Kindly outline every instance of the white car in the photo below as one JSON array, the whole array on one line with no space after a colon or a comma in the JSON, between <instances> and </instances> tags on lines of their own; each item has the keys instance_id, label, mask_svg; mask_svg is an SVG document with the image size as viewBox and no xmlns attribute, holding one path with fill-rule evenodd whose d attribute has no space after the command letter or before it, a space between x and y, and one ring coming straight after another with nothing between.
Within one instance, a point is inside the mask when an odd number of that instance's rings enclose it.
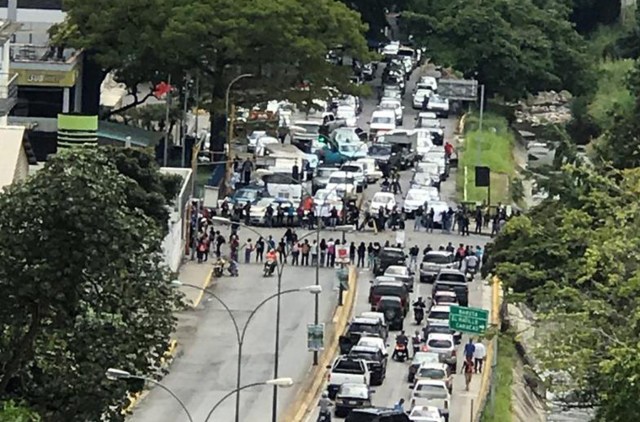
<instances>
[{"instance_id":1,"label":"white car","mask_svg":"<svg viewBox=\"0 0 640 422\"><path fill-rule=\"evenodd\" d=\"M397 205L394 194L389 192L377 192L372 198L369 210L372 215L377 214L381 208L386 208L389 212Z\"/></svg>"},{"instance_id":2,"label":"white car","mask_svg":"<svg viewBox=\"0 0 640 422\"><path fill-rule=\"evenodd\" d=\"M258 139L262 137L267 136L267 132L265 131L255 131L251 132L247 137L248 142L247 151L250 152L254 152L256 149Z\"/></svg>"},{"instance_id":3,"label":"white car","mask_svg":"<svg viewBox=\"0 0 640 422\"><path fill-rule=\"evenodd\" d=\"M397 126L401 126L403 123L403 108L404 108L399 100L391 98L383 98L378 106L378 109L383 110L392 110L395 112L396 124Z\"/></svg>"},{"instance_id":4,"label":"white car","mask_svg":"<svg viewBox=\"0 0 640 422\"><path fill-rule=\"evenodd\" d=\"M434 189L436 195L439 195L435 187L431 188L422 187L418 188L413 188L408 191L406 197L405 197L403 206L406 213L413 215L414 212L421 206L425 208L431 200L435 200L440 198L434 198L434 192L427 189Z\"/></svg>"},{"instance_id":5,"label":"white car","mask_svg":"<svg viewBox=\"0 0 640 422\"><path fill-rule=\"evenodd\" d=\"M432 94L432 90L423 89L418 89L414 94L413 96L413 100L412 104L414 109L421 109L425 100L425 98L430 98Z\"/></svg>"},{"instance_id":6,"label":"white car","mask_svg":"<svg viewBox=\"0 0 640 422\"><path fill-rule=\"evenodd\" d=\"M434 225L442 225L442 213L448 211L450 207L447 202L441 201L433 201L428 205L430 210L432 207L434 211Z\"/></svg>"},{"instance_id":7,"label":"white car","mask_svg":"<svg viewBox=\"0 0 640 422\"><path fill-rule=\"evenodd\" d=\"M418 129L414 129L413 133L416 138L416 153L420 156L422 156L430 151L434 145L433 142L432 132L430 130L421 128L416 128Z\"/></svg>"},{"instance_id":8,"label":"white car","mask_svg":"<svg viewBox=\"0 0 640 422\"><path fill-rule=\"evenodd\" d=\"M449 108L450 110L449 100L436 94L435 94L430 97L427 107L427 110L434 112L437 116L447 118L449 115Z\"/></svg>"},{"instance_id":9,"label":"white car","mask_svg":"<svg viewBox=\"0 0 640 422\"><path fill-rule=\"evenodd\" d=\"M444 325L449 326L449 320L450 306L432 306L427 315L427 320L428 324L439 325Z\"/></svg>"},{"instance_id":10,"label":"white car","mask_svg":"<svg viewBox=\"0 0 640 422\"><path fill-rule=\"evenodd\" d=\"M426 406L433 406L437 408L441 411L445 411L449 409L451 400L451 395L448 390L446 383L443 381L425 379L416 382L412 392L410 403L412 408L419 405Z\"/></svg>"},{"instance_id":11,"label":"white car","mask_svg":"<svg viewBox=\"0 0 640 422\"><path fill-rule=\"evenodd\" d=\"M347 105L339 105L336 111L336 118L339 119L344 120L347 126L352 127L356 126L357 122L357 113L355 108Z\"/></svg>"},{"instance_id":12,"label":"white car","mask_svg":"<svg viewBox=\"0 0 640 422\"><path fill-rule=\"evenodd\" d=\"M375 159L366 157L368 158L360 158L355 162L361 163L364 167L366 177L368 182L371 183L375 182L383 177L383 174L376 163Z\"/></svg>"},{"instance_id":13,"label":"white car","mask_svg":"<svg viewBox=\"0 0 640 422\"><path fill-rule=\"evenodd\" d=\"M266 149L267 145L278 144L280 144L280 141L276 138L269 136L263 136L259 138L258 138L256 142L255 152L257 156L264 156L266 152Z\"/></svg>"},{"instance_id":14,"label":"white car","mask_svg":"<svg viewBox=\"0 0 640 422\"><path fill-rule=\"evenodd\" d=\"M426 351L437 353L440 355L444 356L445 360L450 364L455 365L456 361L455 360L456 356L455 341L453 334L437 333L430 333L427 338L425 344Z\"/></svg>"},{"instance_id":15,"label":"white car","mask_svg":"<svg viewBox=\"0 0 640 422\"><path fill-rule=\"evenodd\" d=\"M334 191L341 198L352 196L356 195L357 189L356 182L354 177L346 172L340 171L334 171L331 175L325 188L328 191Z\"/></svg>"},{"instance_id":16,"label":"white car","mask_svg":"<svg viewBox=\"0 0 640 422\"><path fill-rule=\"evenodd\" d=\"M374 347L381 351L384 356L388 356L388 352L383 338L377 337L368 337L364 336L360 338L356 346Z\"/></svg>"},{"instance_id":17,"label":"white car","mask_svg":"<svg viewBox=\"0 0 640 422\"><path fill-rule=\"evenodd\" d=\"M344 171L348 173L353 176L357 184L365 189L367 186L367 182L364 167L361 163L355 162L344 163L340 168L340 171Z\"/></svg>"},{"instance_id":18,"label":"white car","mask_svg":"<svg viewBox=\"0 0 640 422\"><path fill-rule=\"evenodd\" d=\"M458 306L459 302L456 293L451 291L441 290L436 292L433 298L433 304L437 306Z\"/></svg>"},{"instance_id":19,"label":"white car","mask_svg":"<svg viewBox=\"0 0 640 422\"><path fill-rule=\"evenodd\" d=\"M439 362L435 363L431 362L421 364L415 375L415 382L422 380L437 380L445 382L450 393L452 391L453 383L453 377L449 369L448 365Z\"/></svg>"},{"instance_id":20,"label":"white car","mask_svg":"<svg viewBox=\"0 0 640 422\"><path fill-rule=\"evenodd\" d=\"M375 110L372 114L370 122L370 127L369 132L371 140L372 139L385 132L391 131L396 129L396 116L394 110Z\"/></svg>"},{"instance_id":21,"label":"white car","mask_svg":"<svg viewBox=\"0 0 640 422\"><path fill-rule=\"evenodd\" d=\"M426 87L427 87L433 91L437 91L438 87L437 79L435 77L431 76L422 76L419 80L417 84L417 86L421 86L422 85Z\"/></svg>"},{"instance_id":22,"label":"white car","mask_svg":"<svg viewBox=\"0 0 640 422\"><path fill-rule=\"evenodd\" d=\"M358 129L353 127L342 127L334 130L331 134L331 139L339 144L346 143L351 143L358 144L362 141L360 137L357 132Z\"/></svg>"},{"instance_id":23,"label":"white car","mask_svg":"<svg viewBox=\"0 0 640 422\"><path fill-rule=\"evenodd\" d=\"M448 419L443 416L438 408L434 406L414 406L409 414L409 420L412 422L446 422ZM448 415L448 411L446 414Z\"/></svg>"}]
</instances>

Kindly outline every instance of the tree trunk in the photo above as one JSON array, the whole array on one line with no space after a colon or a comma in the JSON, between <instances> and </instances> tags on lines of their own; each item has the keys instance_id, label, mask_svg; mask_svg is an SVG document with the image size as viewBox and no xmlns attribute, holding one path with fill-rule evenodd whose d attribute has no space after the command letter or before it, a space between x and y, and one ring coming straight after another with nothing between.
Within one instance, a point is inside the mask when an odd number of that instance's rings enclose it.
<instances>
[{"instance_id":1,"label":"tree trunk","mask_svg":"<svg viewBox=\"0 0 640 422\"><path fill-rule=\"evenodd\" d=\"M11 356L4 368L4 372L0 377L0 393L5 393L10 380L18 370L21 362L24 356L29 356L33 348L33 343L41 323L40 312L40 308L38 304L34 304L33 307L31 322L27 331L18 343Z\"/></svg>"}]
</instances>

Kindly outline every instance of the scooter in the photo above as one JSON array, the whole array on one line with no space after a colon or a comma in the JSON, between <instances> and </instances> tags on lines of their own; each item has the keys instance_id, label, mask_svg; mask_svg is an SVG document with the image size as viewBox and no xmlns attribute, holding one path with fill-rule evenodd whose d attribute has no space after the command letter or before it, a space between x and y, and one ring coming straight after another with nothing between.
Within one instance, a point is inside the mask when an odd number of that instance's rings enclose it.
<instances>
[{"instance_id":1,"label":"scooter","mask_svg":"<svg viewBox=\"0 0 640 422\"><path fill-rule=\"evenodd\" d=\"M406 345L402 343L396 343L395 348L394 359L399 362L403 362L408 359L408 354Z\"/></svg>"},{"instance_id":2,"label":"scooter","mask_svg":"<svg viewBox=\"0 0 640 422\"><path fill-rule=\"evenodd\" d=\"M420 325L424 318L424 309L421 307L414 307L414 315L415 323L418 325Z\"/></svg>"},{"instance_id":3,"label":"scooter","mask_svg":"<svg viewBox=\"0 0 640 422\"><path fill-rule=\"evenodd\" d=\"M264 265L263 272L263 276L266 277L272 276L275 270L276 265L276 261L266 261Z\"/></svg>"},{"instance_id":4,"label":"scooter","mask_svg":"<svg viewBox=\"0 0 640 422\"><path fill-rule=\"evenodd\" d=\"M324 412L320 412L320 414L318 416L317 422L331 422L331 413L330 411L326 411Z\"/></svg>"}]
</instances>

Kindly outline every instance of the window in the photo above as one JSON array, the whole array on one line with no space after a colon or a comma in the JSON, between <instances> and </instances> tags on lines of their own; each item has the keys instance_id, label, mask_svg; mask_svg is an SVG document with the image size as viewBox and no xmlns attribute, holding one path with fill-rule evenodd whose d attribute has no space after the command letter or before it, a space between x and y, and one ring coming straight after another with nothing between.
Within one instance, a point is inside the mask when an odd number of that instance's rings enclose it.
<instances>
[{"instance_id":1,"label":"window","mask_svg":"<svg viewBox=\"0 0 640 422\"><path fill-rule=\"evenodd\" d=\"M449 316L449 312L441 311L434 311L430 312L428 317L429 319L448 320Z\"/></svg>"},{"instance_id":2,"label":"window","mask_svg":"<svg viewBox=\"0 0 640 422\"><path fill-rule=\"evenodd\" d=\"M370 333L377 334L379 331L378 327L374 325L360 324L356 323L352 323L349 328L350 333L351 332L362 333Z\"/></svg>"},{"instance_id":3,"label":"window","mask_svg":"<svg viewBox=\"0 0 640 422\"><path fill-rule=\"evenodd\" d=\"M402 293L402 288L398 286L383 286L379 285L375 287L374 288L373 294L376 296L400 296L403 292Z\"/></svg>"},{"instance_id":4,"label":"window","mask_svg":"<svg viewBox=\"0 0 640 422\"><path fill-rule=\"evenodd\" d=\"M372 123L383 124L391 124L393 123L393 119L389 117L375 117L372 119Z\"/></svg>"},{"instance_id":5,"label":"window","mask_svg":"<svg viewBox=\"0 0 640 422\"><path fill-rule=\"evenodd\" d=\"M422 368L419 372L419 377L423 378L427 378L431 379L440 380L446 377L446 374L444 370L435 368Z\"/></svg>"},{"instance_id":6,"label":"window","mask_svg":"<svg viewBox=\"0 0 640 422\"><path fill-rule=\"evenodd\" d=\"M451 346L453 346L451 342L447 340L437 340L433 339L435 340L431 340L428 342L428 346L435 348L442 349L448 349L453 347Z\"/></svg>"},{"instance_id":7,"label":"window","mask_svg":"<svg viewBox=\"0 0 640 422\"><path fill-rule=\"evenodd\" d=\"M330 184L351 184L355 183L353 178L343 177L334 176L330 178L328 182Z\"/></svg>"},{"instance_id":8,"label":"window","mask_svg":"<svg viewBox=\"0 0 640 422\"><path fill-rule=\"evenodd\" d=\"M362 374L365 372L362 366L360 361L349 360L347 359L341 359L333 369L332 372L336 373L349 374Z\"/></svg>"},{"instance_id":9,"label":"window","mask_svg":"<svg viewBox=\"0 0 640 422\"><path fill-rule=\"evenodd\" d=\"M459 274L455 274L449 273L450 274L444 273L446 274L441 274L438 276L438 280L445 281L464 282L466 281L464 275Z\"/></svg>"},{"instance_id":10,"label":"window","mask_svg":"<svg viewBox=\"0 0 640 422\"><path fill-rule=\"evenodd\" d=\"M451 257L452 256L448 255L435 254L428 253L424 256L423 261L424 263L441 264L447 264L452 262Z\"/></svg>"}]
</instances>

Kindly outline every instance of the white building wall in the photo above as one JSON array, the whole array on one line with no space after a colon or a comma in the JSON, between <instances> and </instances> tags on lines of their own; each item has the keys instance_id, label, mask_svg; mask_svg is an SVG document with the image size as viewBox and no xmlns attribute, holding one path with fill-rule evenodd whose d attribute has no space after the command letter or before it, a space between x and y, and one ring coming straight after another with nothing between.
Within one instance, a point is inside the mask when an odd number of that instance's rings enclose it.
<instances>
[{"instance_id":1,"label":"white building wall","mask_svg":"<svg viewBox=\"0 0 640 422\"><path fill-rule=\"evenodd\" d=\"M174 272L177 272L180 266L182 260L184 249L184 242L182 238L182 228L183 220L181 217L179 220L170 222L170 230L169 232L163 241L162 246L166 265Z\"/></svg>"}]
</instances>

